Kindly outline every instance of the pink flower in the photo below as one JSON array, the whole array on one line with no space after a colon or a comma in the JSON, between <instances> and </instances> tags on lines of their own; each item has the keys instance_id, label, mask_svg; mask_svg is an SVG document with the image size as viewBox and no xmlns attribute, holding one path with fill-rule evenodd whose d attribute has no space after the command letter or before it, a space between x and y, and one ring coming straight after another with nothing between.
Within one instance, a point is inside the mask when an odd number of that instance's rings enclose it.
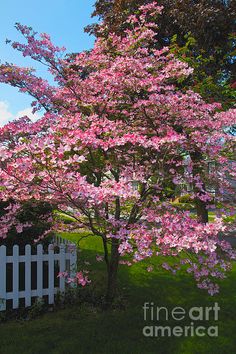
<instances>
[{"instance_id":1,"label":"pink flower","mask_svg":"<svg viewBox=\"0 0 236 354\"><path fill-rule=\"evenodd\" d=\"M154 269L154 267L153 266L149 266L147 269L148 272L152 272Z\"/></svg>"},{"instance_id":2,"label":"pink flower","mask_svg":"<svg viewBox=\"0 0 236 354\"><path fill-rule=\"evenodd\" d=\"M99 263L100 262L104 260L104 256L98 255L96 255L96 259Z\"/></svg>"}]
</instances>

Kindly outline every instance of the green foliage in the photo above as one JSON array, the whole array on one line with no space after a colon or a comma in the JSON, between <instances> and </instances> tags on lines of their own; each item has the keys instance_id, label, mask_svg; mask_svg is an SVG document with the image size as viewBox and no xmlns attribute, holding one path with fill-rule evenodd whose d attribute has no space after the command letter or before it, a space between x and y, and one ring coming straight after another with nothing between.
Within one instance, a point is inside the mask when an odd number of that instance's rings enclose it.
<instances>
[{"instance_id":1,"label":"green foliage","mask_svg":"<svg viewBox=\"0 0 236 354\"><path fill-rule=\"evenodd\" d=\"M181 196L178 198L178 199L180 203L191 203L192 199L191 200L191 195L190 194L186 194Z\"/></svg>"},{"instance_id":2,"label":"green foliage","mask_svg":"<svg viewBox=\"0 0 236 354\"><path fill-rule=\"evenodd\" d=\"M178 36L174 35L171 40L171 44L170 48L172 53L181 60L187 62L194 70L193 75L183 82L180 82L187 90L190 86L203 97L210 102L214 101L221 102L223 105L224 109L228 109L235 104L236 96L236 90L230 83L232 80L230 73L226 71L226 66L223 65L224 57L221 58L222 66L213 72L209 71L207 67L217 67L219 59L216 55L209 55L204 49L198 50L198 44L196 40L190 32L184 36L185 42L182 46L178 44Z\"/></svg>"},{"instance_id":3,"label":"green foliage","mask_svg":"<svg viewBox=\"0 0 236 354\"><path fill-rule=\"evenodd\" d=\"M46 310L46 306L44 300L41 298L37 298L34 303L29 309L28 314L28 318L30 319L34 319L38 317L38 316L43 314Z\"/></svg>"}]
</instances>

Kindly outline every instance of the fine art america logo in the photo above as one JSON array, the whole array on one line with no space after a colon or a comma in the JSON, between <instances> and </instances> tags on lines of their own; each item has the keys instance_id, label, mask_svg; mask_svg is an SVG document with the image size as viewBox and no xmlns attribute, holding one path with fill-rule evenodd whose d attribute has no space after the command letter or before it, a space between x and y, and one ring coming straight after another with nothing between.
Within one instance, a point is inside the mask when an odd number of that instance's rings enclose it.
<instances>
[{"instance_id":1,"label":"fine art america logo","mask_svg":"<svg viewBox=\"0 0 236 354\"><path fill-rule=\"evenodd\" d=\"M183 307L175 307L170 310L168 308L156 306L153 302L145 302L143 307L144 317L144 321L149 324L143 327L143 335L146 337L163 337L167 336L182 337L194 336L203 337L203 336L218 337L218 326L216 325L212 325L213 320L216 324L218 320L220 308L217 302L212 307L193 307L186 311ZM184 325L180 322L184 320ZM154 324L149 325L150 321ZM211 324L206 321L211 321ZM170 321L172 325L170 327Z\"/></svg>"}]
</instances>

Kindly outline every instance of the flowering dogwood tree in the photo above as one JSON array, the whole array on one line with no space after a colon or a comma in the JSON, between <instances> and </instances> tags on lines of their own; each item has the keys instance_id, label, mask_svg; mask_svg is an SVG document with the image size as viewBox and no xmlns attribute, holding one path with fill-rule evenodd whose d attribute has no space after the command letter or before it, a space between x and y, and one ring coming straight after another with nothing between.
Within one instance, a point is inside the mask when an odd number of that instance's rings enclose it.
<instances>
[{"instance_id":1,"label":"flowering dogwood tree","mask_svg":"<svg viewBox=\"0 0 236 354\"><path fill-rule=\"evenodd\" d=\"M0 130L0 178L1 182L0 197L4 200L13 200L17 203L34 199L49 202L74 219L73 225L66 225L55 221L54 230L89 230L91 234L101 237L108 274L107 300L111 301L115 294L119 262L131 264L155 256L174 256L180 260L174 267L164 263L163 267L175 273L181 264L193 274L200 288L206 288L211 295L218 291L214 278L223 278L226 270L230 268L230 260L235 258L235 253L228 242L218 239L218 233L225 228L220 214L213 224L204 222L187 211L182 211L172 203L172 195L169 191L169 186L179 186L185 181L193 186L191 197L198 210L202 204L216 208L221 200L221 213L232 212L230 204L222 211L221 193L232 188L225 176L235 176L234 167L228 160L229 152L233 147L233 137L226 134L225 129L236 121L235 109L223 112L219 103L207 104L199 95L191 91L180 91L181 83L193 70L175 58L167 48L156 49L155 40L156 25L153 20L162 10L155 2L140 8L139 14L128 17L130 27L122 37L112 33L105 39L99 38L91 51L72 55L64 55L64 50L53 45L48 35L43 34L38 38L31 28L17 24L17 29L25 36L26 44L12 43L12 47L47 66L55 81L55 86L36 76L32 69L6 64L0 66L0 81L16 87L34 97L32 104L34 111L44 108L46 112L41 119L33 123L26 117L14 122L9 123ZM4 224L5 235L9 226L14 224L14 212L19 207L12 205L0 225ZM80 271L76 279L79 284L85 285L87 279ZM209 159L218 167L208 172L206 166ZM207 188L210 182L218 191L214 197ZM28 225L16 226L20 230ZM106 31L102 24L100 31ZM129 255L129 261L122 258Z\"/></svg>"}]
</instances>

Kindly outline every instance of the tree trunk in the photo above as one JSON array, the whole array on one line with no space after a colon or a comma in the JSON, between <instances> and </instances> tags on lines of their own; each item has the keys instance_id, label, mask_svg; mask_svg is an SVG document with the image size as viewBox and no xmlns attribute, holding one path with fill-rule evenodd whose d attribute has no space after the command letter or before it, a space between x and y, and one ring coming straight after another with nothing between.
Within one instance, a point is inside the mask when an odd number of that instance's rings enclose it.
<instances>
[{"instance_id":1,"label":"tree trunk","mask_svg":"<svg viewBox=\"0 0 236 354\"><path fill-rule=\"evenodd\" d=\"M197 215L199 221L203 223L207 223L208 221L208 211L206 207L206 203L199 199L200 198L195 198L195 202Z\"/></svg>"},{"instance_id":2,"label":"tree trunk","mask_svg":"<svg viewBox=\"0 0 236 354\"><path fill-rule=\"evenodd\" d=\"M195 152L191 153L190 154L193 164L193 176L201 175L204 173L204 169L202 166L203 162L204 162L202 154L198 151L193 151ZM198 220L203 223L207 223L208 221L208 214L207 203L196 197L194 201L195 201L195 203L197 215ZM198 188L194 187L194 192L197 192L201 194L201 192ZM203 185L203 189L205 189L205 185Z\"/></svg>"},{"instance_id":3,"label":"tree trunk","mask_svg":"<svg viewBox=\"0 0 236 354\"><path fill-rule=\"evenodd\" d=\"M117 279L119 260L119 254L118 250L119 246L119 240L115 239L112 239L111 253L110 260L108 268L107 290L106 297L106 302L108 306L111 304L115 297L117 292Z\"/></svg>"}]
</instances>

